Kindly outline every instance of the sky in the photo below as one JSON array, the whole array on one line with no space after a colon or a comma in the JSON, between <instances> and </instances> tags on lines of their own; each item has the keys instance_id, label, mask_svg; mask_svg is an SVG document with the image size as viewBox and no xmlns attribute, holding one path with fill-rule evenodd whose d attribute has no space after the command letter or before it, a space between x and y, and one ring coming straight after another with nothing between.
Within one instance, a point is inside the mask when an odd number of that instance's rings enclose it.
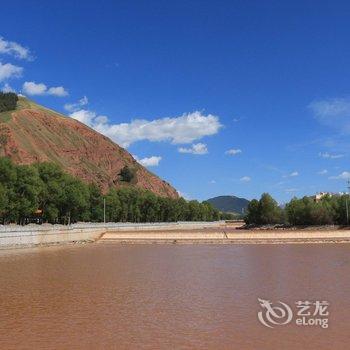
<instances>
[{"instance_id":1,"label":"sky","mask_svg":"<svg viewBox=\"0 0 350 350\"><path fill-rule=\"evenodd\" d=\"M2 5L0 28L0 89L16 91L39 103L85 123L124 147L152 172L170 182L185 198L202 200L219 195L234 195L250 199L259 197L263 192L270 192L281 204L296 196L310 195L320 191L345 192L350 173L349 156L350 142L350 3L346 1L209 1L205 0L149 1L42 1L20 0Z\"/></svg>"}]
</instances>

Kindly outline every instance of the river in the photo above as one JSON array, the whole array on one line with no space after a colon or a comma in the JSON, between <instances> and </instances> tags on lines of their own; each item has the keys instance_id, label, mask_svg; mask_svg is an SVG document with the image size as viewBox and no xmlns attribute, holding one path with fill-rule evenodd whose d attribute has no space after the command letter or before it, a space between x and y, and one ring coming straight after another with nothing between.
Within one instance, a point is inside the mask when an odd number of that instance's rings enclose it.
<instances>
[{"instance_id":1,"label":"river","mask_svg":"<svg viewBox=\"0 0 350 350\"><path fill-rule=\"evenodd\" d=\"M350 244L232 245L126 245L97 243L93 244L6 251L0 251L0 349L255 349L349 349L350 339ZM328 301L328 329L315 325L296 325L296 301ZM284 325L273 325L273 329L263 325L258 319L258 312L263 310L257 298L271 301L278 306L280 301L289 306L293 313L293 320Z\"/></svg>"}]
</instances>

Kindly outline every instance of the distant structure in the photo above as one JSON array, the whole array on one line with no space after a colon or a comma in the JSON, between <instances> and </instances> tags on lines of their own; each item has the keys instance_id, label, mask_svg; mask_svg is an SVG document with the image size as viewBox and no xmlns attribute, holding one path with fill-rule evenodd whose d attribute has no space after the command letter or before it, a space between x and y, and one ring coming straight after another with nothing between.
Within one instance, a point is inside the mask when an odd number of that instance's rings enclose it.
<instances>
[{"instance_id":1,"label":"distant structure","mask_svg":"<svg viewBox=\"0 0 350 350\"><path fill-rule=\"evenodd\" d=\"M314 197L314 201L316 202L320 202L319 201L326 196L332 197L335 196L341 196L347 194L343 192L334 193L332 192L321 192L317 193Z\"/></svg>"}]
</instances>

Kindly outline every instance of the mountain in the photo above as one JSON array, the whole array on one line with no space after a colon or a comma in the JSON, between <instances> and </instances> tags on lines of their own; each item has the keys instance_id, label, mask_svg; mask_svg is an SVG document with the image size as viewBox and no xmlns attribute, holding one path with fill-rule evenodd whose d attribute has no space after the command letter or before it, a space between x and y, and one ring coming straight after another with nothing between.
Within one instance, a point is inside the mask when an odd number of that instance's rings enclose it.
<instances>
[{"instance_id":1,"label":"mountain","mask_svg":"<svg viewBox=\"0 0 350 350\"><path fill-rule=\"evenodd\" d=\"M246 210L249 203L247 199L234 196L219 196L217 197L211 198L206 201L212 204L212 205L219 210L223 212L230 212L241 213Z\"/></svg>"},{"instance_id":2,"label":"mountain","mask_svg":"<svg viewBox=\"0 0 350 350\"><path fill-rule=\"evenodd\" d=\"M104 136L80 122L39 105L23 97L20 96L15 110L0 113L0 156L10 157L16 164L29 164L48 161L60 165L64 170L88 183L96 183L104 192L111 187L132 186L149 190L160 196L175 198L179 196L177 192L172 186L149 171L137 162L130 153ZM126 184L118 174L125 167L132 170L135 175L133 181Z\"/></svg>"}]
</instances>

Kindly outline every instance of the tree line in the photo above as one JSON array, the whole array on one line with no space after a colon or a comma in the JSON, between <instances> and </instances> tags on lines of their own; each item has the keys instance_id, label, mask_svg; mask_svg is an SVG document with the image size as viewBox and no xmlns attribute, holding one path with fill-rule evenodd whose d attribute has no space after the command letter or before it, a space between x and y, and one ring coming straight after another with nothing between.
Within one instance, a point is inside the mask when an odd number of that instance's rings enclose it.
<instances>
[{"instance_id":1,"label":"tree line","mask_svg":"<svg viewBox=\"0 0 350 350\"><path fill-rule=\"evenodd\" d=\"M87 184L63 171L59 166L51 163L41 163L30 165L15 165L9 158L0 158L0 217L6 222L26 223L31 220L39 219L44 222L55 223L64 223L82 221L103 222L105 213L107 222L160 222L183 221L212 221L220 219L220 213L207 202L200 203L195 200L187 201L182 198L175 199L160 197L151 192L127 186L118 189L112 188L105 194L94 184Z\"/></svg>"},{"instance_id":2,"label":"tree line","mask_svg":"<svg viewBox=\"0 0 350 350\"><path fill-rule=\"evenodd\" d=\"M331 196L326 195L317 201L312 197L304 196L302 199L294 198L282 208L278 204L268 193L264 193L259 200L254 199L249 203L245 220L247 224L257 225L278 224L297 225L301 226L318 225L348 225L348 219L347 202L350 206L349 195L344 194Z\"/></svg>"}]
</instances>

